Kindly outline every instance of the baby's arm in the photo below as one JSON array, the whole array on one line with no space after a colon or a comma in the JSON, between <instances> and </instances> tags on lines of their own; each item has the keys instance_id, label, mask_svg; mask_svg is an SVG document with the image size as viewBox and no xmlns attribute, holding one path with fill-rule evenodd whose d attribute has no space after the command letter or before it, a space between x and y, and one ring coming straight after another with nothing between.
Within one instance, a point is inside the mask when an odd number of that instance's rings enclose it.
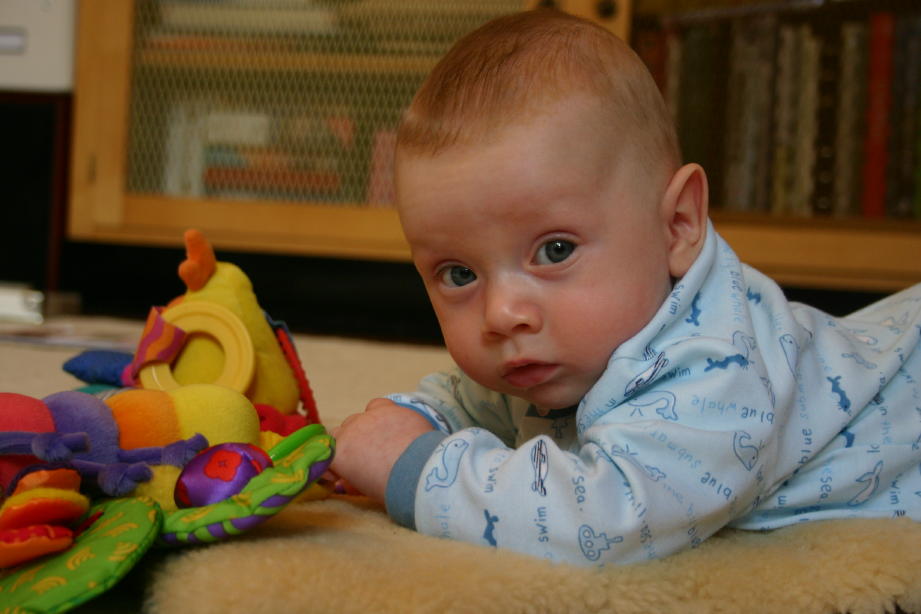
<instances>
[{"instance_id":1,"label":"baby's arm","mask_svg":"<svg viewBox=\"0 0 921 614\"><path fill-rule=\"evenodd\" d=\"M670 390L679 391L677 381L666 380L669 390L648 387L634 393L622 404L612 405L608 394L599 390L598 399L567 419L548 420L544 434L514 448L485 428L444 429L416 439L393 467L386 499L388 512L395 521L421 532L586 565L633 562L658 557L695 545L751 507L774 481L762 476L762 468L773 464L774 442L771 424L725 415L682 389L678 403ZM724 393L751 400L754 406L770 406L766 391L755 368L731 378L700 369L699 385L719 399ZM629 368L625 381L646 367L641 364ZM564 434L578 423L578 441ZM676 364L686 363L675 349ZM531 425L536 418L525 416Z\"/></svg>"},{"instance_id":2,"label":"baby's arm","mask_svg":"<svg viewBox=\"0 0 921 614\"><path fill-rule=\"evenodd\" d=\"M438 433L418 439L394 466L386 501L389 515L398 523L423 533L514 550L543 558L585 565L634 562L659 557L697 544L731 520L733 507L747 506L755 494L753 480L734 471L725 457L726 433L692 433L687 429L662 424L659 430L618 425L594 426L595 441L586 441L577 452L563 451L549 435L537 437L512 450L484 429L468 428L448 436ZM704 472L685 457L664 458L654 450L659 437L678 443L690 436L714 453L710 461L726 470L715 479L730 478L731 487L723 483L700 485Z\"/></svg>"},{"instance_id":3,"label":"baby's arm","mask_svg":"<svg viewBox=\"0 0 921 614\"><path fill-rule=\"evenodd\" d=\"M332 471L362 493L378 501L383 502L388 477L393 465L411 443L420 436L432 430L432 426L428 420L412 410L402 407L387 399L378 398L371 401L363 413L351 415L333 432L336 442L336 453L331 467Z\"/></svg>"},{"instance_id":4,"label":"baby's arm","mask_svg":"<svg viewBox=\"0 0 921 614\"><path fill-rule=\"evenodd\" d=\"M388 477L395 462L412 443L427 433L431 433L427 441L439 441L445 434L478 424L500 434L509 430L511 424L505 403L500 394L481 388L454 371L432 374L423 380L419 393L414 395L392 395L390 399L380 398L372 400L363 413L351 415L332 433L336 440L336 453L331 470L355 489L383 503ZM488 410L479 412L467 409L474 406ZM416 449L425 443L420 441Z\"/></svg>"}]
</instances>

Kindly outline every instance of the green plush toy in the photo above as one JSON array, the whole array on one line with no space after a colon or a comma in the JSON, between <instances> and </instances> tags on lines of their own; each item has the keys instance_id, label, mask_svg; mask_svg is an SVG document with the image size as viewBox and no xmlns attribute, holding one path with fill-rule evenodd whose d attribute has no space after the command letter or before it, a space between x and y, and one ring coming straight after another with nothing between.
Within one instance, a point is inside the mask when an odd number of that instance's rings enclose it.
<instances>
[{"instance_id":1,"label":"green plush toy","mask_svg":"<svg viewBox=\"0 0 921 614\"><path fill-rule=\"evenodd\" d=\"M0 581L0 612L39 612L51 614L66 611L106 591L118 582L141 558L158 536L162 520L162 512L150 498L125 498L101 502L91 508L85 522L91 524L77 536L72 548L56 556L39 559L14 570Z\"/></svg>"},{"instance_id":2,"label":"green plush toy","mask_svg":"<svg viewBox=\"0 0 921 614\"><path fill-rule=\"evenodd\" d=\"M132 497L103 501L92 506L80 525L72 547L54 556L44 557L7 571L0 581L0 612L64 612L93 598L109 589L137 564L152 545L179 545L211 542L241 533L259 524L279 511L320 477L331 463L334 451L334 441L321 425L309 425L284 438L268 452L274 464L248 481L240 492L224 500L205 506L164 513L151 497Z\"/></svg>"}]
</instances>

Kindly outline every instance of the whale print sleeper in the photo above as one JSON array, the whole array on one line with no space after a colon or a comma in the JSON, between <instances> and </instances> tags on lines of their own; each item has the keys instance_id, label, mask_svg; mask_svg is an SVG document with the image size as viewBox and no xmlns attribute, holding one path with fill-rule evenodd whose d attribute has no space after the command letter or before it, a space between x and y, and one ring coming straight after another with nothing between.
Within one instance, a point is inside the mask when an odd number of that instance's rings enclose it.
<instances>
[{"instance_id":1,"label":"whale print sleeper","mask_svg":"<svg viewBox=\"0 0 921 614\"><path fill-rule=\"evenodd\" d=\"M766 530L802 521L852 517L921 517L921 285L908 289L841 319L788 300L768 277L743 264L710 225L704 250L649 323L613 353L604 374L576 407L541 414L526 401L487 390L458 371L427 376L416 393L391 395L391 399L428 417L437 429L417 439L397 461L388 484L386 508L395 521L423 533L513 550L553 560L585 565L625 563L658 558L697 545L724 526Z\"/></svg>"}]
</instances>

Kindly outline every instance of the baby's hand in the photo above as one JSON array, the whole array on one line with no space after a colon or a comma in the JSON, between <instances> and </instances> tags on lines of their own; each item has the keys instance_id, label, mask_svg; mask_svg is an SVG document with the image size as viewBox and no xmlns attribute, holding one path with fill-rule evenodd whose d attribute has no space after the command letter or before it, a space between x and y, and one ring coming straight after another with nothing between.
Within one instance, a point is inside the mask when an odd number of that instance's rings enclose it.
<instances>
[{"instance_id":1,"label":"baby's hand","mask_svg":"<svg viewBox=\"0 0 921 614\"><path fill-rule=\"evenodd\" d=\"M433 429L428 420L416 412L396 404L389 400L380 398L370 401L364 413L348 416L340 426L331 432L336 440L336 451L331 470L357 490L378 501L383 502L390 472L397 459L416 438Z\"/></svg>"}]
</instances>

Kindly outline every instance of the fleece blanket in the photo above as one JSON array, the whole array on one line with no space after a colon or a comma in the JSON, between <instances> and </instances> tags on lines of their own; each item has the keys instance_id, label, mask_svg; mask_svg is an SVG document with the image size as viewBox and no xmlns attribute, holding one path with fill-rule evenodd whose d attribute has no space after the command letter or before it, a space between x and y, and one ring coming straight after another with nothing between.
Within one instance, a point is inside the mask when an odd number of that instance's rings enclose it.
<instances>
[{"instance_id":1,"label":"fleece blanket","mask_svg":"<svg viewBox=\"0 0 921 614\"><path fill-rule=\"evenodd\" d=\"M140 611L152 614L323 612L332 614L405 612L548 613L582 612L639 613L850 613L921 612L921 525L905 519L831 521L795 526L769 533L724 531L693 550L659 561L626 567L592 569L569 567L484 547L436 539L399 528L380 509L362 498L339 498L294 504L247 534L212 546L148 552L137 568L112 589L76 610L75 614ZM311 381L324 422L331 428L375 396L413 389L421 376L452 364L444 348L298 335L295 344ZM19 336L30 343L4 337L0 326L0 389L40 397L81 384L60 367L85 344L133 347L143 322L79 317L55 320Z\"/></svg>"},{"instance_id":2,"label":"fleece blanket","mask_svg":"<svg viewBox=\"0 0 921 614\"><path fill-rule=\"evenodd\" d=\"M801 613L849 612L854 614L921 611L921 525L905 519L823 521L764 533L725 530L696 548L663 560L629 566L598 569L572 567L479 546L420 535L394 525L378 507L361 498L336 498L295 504L259 528L241 538L201 548L174 552L157 563L148 584L143 611L151 613L304 612L362 613L449 612L503 613L529 612L690 613L732 612Z\"/></svg>"}]
</instances>

